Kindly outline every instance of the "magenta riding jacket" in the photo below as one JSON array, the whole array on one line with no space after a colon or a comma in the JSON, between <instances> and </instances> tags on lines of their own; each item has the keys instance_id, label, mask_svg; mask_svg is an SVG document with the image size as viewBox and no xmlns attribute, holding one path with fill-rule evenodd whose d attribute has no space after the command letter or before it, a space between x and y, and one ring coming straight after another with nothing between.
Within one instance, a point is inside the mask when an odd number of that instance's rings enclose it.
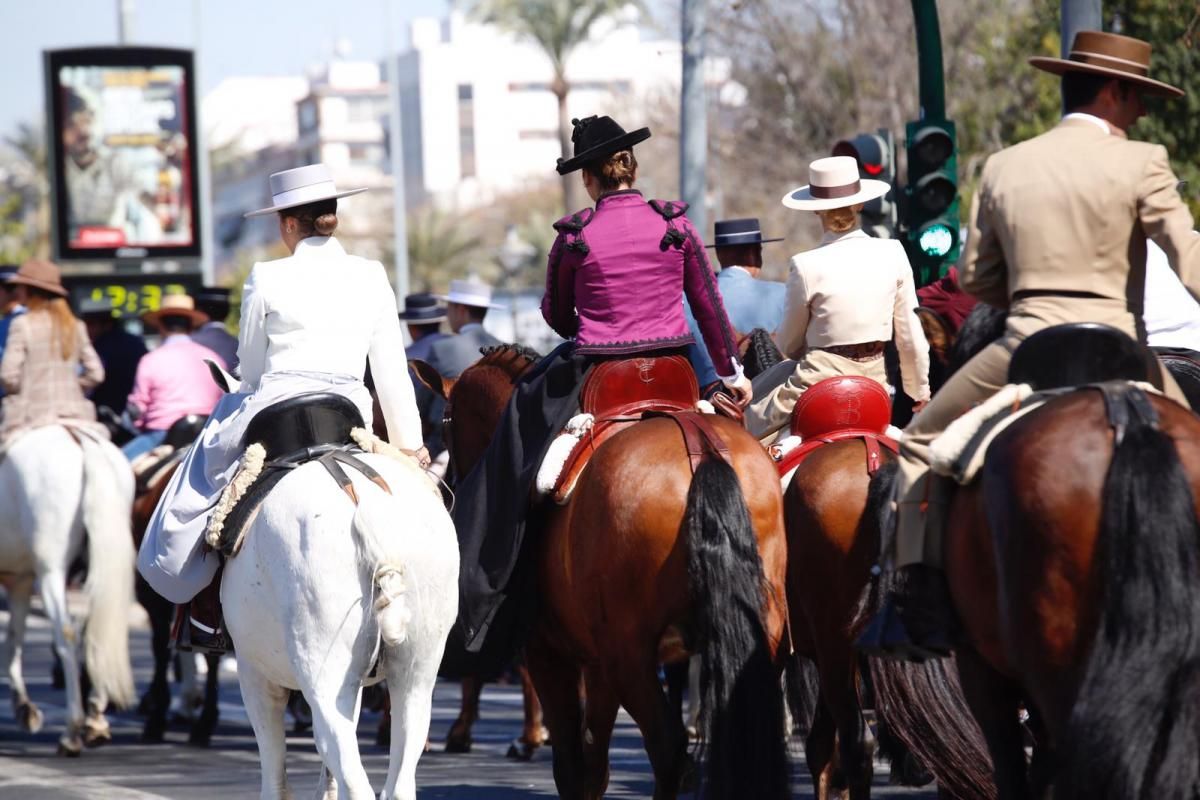
<instances>
[{"instance_id":1,"label":"magenta riding jacket","mask_svg":"<svg viewBox=\"0 0 1200 800\"><path fill-rule=\"evenodd\" d=\"M636 189L602 195L595 207L563 218L553 226L559 232L549 256L542 312L548 324L564 338L574 338L578 353L619 355L686 346L693 341L685 319L682 300L686 296L719 376L733 376L737 353L734 336L700 237L685 214L688 205L673 201L646 201Z\"/></svg>"}]
</instances>

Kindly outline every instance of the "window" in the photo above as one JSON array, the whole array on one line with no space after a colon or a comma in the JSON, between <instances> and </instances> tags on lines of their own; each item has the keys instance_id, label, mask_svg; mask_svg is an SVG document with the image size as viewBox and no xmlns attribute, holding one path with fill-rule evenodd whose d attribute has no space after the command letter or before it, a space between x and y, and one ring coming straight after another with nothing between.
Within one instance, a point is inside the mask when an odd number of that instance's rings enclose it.
<instances>
[{"instance_id":1,"label":"window","mask_svg":"<svg viewBox=\"0 0 1200 800\"><path fill-rule=\"evenodd\" d=\"M311 99L303 101L299 106L298 113L299 132L302 134L310 132L316 129L318 124L318 116L316 103Z\"/></svg>"},{"instance_id":2,"label":"window","mask_svg":"<svg viewBox=\"0 0 1200 800\"><path fill-rule=\"evenodd\" d=\"M458 116L460 160L460 173L463 178L476 176L475 144L474 136L475 130L473 100L473 86L469 84L461 84L457 86L458 104Z\"/></svg>"}]
</instances>

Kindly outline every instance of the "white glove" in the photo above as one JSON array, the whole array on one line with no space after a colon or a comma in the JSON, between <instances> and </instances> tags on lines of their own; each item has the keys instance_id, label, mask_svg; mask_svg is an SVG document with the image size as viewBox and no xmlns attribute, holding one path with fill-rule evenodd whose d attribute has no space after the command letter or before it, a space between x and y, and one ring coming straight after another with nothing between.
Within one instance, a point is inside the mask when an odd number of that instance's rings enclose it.
<instances>
[{"instance_id":1,"label":"white glove","mask_svg":"<svg viewBox=\"0 0 1200 800\"><path fill-rule=\"evenodd\" d=\"M725 386L739 408L745 409L751 402L753 398L752 382L740 372L734 376L722 379Z\"/></svg>"}]
</instances>

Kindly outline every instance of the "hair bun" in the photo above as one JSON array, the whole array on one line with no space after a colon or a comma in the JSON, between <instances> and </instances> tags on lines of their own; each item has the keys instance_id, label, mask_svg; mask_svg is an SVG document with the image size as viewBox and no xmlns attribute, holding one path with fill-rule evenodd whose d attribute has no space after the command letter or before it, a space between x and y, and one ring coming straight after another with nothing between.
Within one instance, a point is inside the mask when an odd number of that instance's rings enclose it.
<instances>
[{"instance_id":1,"label":"hair bun","mask_svg":"<svg viewBox=\"0 0 1200 800\"><path fill-rule=\"evenodd\" d=\"M332 234L336 229L338 225L338 219L336 213L328 213L318 216L313 222L313 228L319 235L328 236Z\"/></svg>"}]
</instances>

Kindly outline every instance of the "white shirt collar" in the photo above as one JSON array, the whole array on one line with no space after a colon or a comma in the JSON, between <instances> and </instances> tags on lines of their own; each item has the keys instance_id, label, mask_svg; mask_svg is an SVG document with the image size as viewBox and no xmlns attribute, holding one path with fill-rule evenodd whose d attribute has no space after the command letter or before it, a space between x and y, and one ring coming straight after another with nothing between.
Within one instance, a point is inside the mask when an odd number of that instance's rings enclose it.
<instances>
[{"instance_id":1,"label":"white shirt collar","mask_svg":"<svg viewBox=\"0 0 1200 800\"><path fill-rule=\"evenodd\" d=\"M299 256L303 254L309 255L332 256L345 255L345 250L333 236L314 236L301 240L297 244L294 255Z\"/></svg>"},{"instance_id":2,"label":"white shirt collar","mask_svg":"<svg viewBox=\"0 0 1200 800\"><path fill-rule=\"evenodd\" d=\"M1084 120L1098 127L1107 134L1111 134L1111 127L1106 121L1094 115L1081 112L1074 112L1064 115L1063 120L1070 120L1075 119Z\"/></svg>"},{"instance_id":3,"label":"white shirt collar","mask_svg":"<svg viewBox=\"0 0 1200 800\"><path fill-rule=\"evenodd\" d=\"M822 237L821 244L825 245L850 238L865 238L867 235L860 228L856 228L843 234L829 232L825 232Z\"/></svg>"}]
</instances>

